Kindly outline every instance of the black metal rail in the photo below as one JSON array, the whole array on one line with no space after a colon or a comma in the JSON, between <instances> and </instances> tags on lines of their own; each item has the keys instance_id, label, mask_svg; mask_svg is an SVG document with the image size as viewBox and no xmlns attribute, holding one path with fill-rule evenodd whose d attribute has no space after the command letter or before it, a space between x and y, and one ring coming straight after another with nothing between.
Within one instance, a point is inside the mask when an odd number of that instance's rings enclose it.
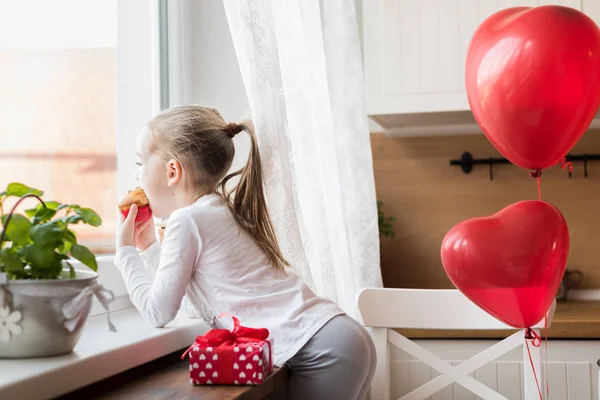
<instances>
[{"instance_id":1,"label":"black metal rail","mask_svg":"<svg viewBox=\"0 0 600 400\"><path fill-rule=\"evenodd\" d=\"M511 164L506 158L488 157L490 158L474 158L470 152L464 152L459 159L450 160L450 166L460 166L462 171L465 173L470 173L475 165L489 165L490 180L494 179L493 170L493 165L498 164ZM588 174L587 162L600 160L600 154L589 154L585 154L569 155L565 157L567 162L584 162L584 177L587 178ZM572 178L572 172L569 170L569 178Z\"/></svg>"}]
</instances>

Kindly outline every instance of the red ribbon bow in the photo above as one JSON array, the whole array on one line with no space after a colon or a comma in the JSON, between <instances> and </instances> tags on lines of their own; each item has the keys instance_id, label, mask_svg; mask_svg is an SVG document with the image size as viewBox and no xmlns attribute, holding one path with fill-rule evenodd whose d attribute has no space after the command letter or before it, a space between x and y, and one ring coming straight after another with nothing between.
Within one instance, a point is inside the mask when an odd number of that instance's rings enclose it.
<instances>
[{"instance_id":1,"label":"red ribbon bow","mask_svg":"<svg viewBox=\"0 0 600 400\"><path fill-rule=\"evenodd\" d=\"M237 343L262 341L267 339L269 335L268 329L264 328L252 328L241 326L239 321L236 317L232 316L234 326L232 331L225 329L215 329L211 330L204 335L196 337L196 345L210 346L217 347L222 345L231 346ZM218 318L228 315L229 314L221 314Z\"/></svg>"},{"instance_id":2,"label":"red ribbon bow","mask_svg":"<svg viewBox=\"0 0 600 400\"><path fill-rule=\"evenodd\" d=\"M233 348L236 344L252 342L257 342L266 341L269 346L269 363L272 368L272 357L271 344L267 340L269 336L269 330L265 328L251 328L240 325L239 319L232 315L225 313L221 313L217 318L225 316L230 316L233 320L233 329L230 331L226 329L213 329L201 336L197 336L195 341L182 355L183 360L192 348L200 346L205 347L211 347L220 348L229 347ZM229 364L227 361L225 365Z\"/></svg>"}]
</instances>

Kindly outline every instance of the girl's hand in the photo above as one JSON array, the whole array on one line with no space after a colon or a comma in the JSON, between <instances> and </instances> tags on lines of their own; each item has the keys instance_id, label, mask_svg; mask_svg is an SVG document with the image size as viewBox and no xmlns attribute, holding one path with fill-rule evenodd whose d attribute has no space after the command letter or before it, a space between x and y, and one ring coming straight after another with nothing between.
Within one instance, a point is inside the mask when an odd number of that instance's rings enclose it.
<instances>
[{"instance_id":1,"label":"girl's hand","mask_svg":"<svg viewBox=\"0 0 600 400\"><path fill-rule=\"evenodd\" d=\"M156 241L155 229L153 219L143 222L135 223L138 209L137 205L133 204L130 209L127 218L124 218L120 213L120 222L121 222L117 238L117 249L118 249L124 246L134 246L143 252L145 250Z\"/></svg>"},{"instance_id":2,"label":"girl's hand","mask_svg":"<svg viewBox=\"0 0 600 400\"><path fill-rule=\"evenodd\" d=\"M152 217L150 220L142 222L136 224L134 231L134 244L140 251L144 251L157 241L156 234L155 225Z\"/></svg>"}]
</instances>

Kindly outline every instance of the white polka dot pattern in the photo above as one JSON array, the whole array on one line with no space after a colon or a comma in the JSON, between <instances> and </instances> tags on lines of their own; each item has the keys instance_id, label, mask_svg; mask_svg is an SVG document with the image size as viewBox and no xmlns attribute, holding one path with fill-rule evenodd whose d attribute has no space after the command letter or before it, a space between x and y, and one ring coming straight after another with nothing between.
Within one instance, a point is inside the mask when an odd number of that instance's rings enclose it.
<instances>
[{"instance_id":1,"label":"white polka dot pattern","mask_svg":"<svg viewBox=\"0 0 600 400\"><path fill-rule=\"evenodd\" d=\"M189 354L191 385L254 385L262 383L272 372L272 365L270 365L270 343L266 342L259 342L238 343L233 347L209 347L195 346Z\"/></svg>"}]
</instances>

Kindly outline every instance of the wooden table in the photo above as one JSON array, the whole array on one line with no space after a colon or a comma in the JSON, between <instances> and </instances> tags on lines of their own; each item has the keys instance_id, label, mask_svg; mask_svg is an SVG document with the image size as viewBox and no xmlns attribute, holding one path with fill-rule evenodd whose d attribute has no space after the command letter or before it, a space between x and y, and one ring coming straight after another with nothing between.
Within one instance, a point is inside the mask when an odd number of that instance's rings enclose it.
<instances>
[{"instance_id":1,"label":"wooden table","mask_svg":"<svg viewBox=\"0 0 600 400\"><path fill-rule=\"evenodd\" d=\"M553 339L600 339L600 301L568 301L557 303L555 315L548 333L548 338ZM489 331L481 330L432 330L410 329L395 329L400 333L405 336L412 339L500 339L505 338L513 334L516 330Z\"/></svg>"},{"instance_id":2,"label":"wooden table","mask_svg":"<svg viewBox=\"0 0 600 400\"><path fill-rule=\"evenodd\" d=\"M289 372L287 368L277 369L262 385L254 386L194 386L189 383L189 362L181 360L181 355L185 349L178 352L125 372L59 398L61 400L104 399L177 400L195 399L200 400L250 400L265 399L274 400L285 399L289 377ZM70 379L66 375L63 379Z\"/></svg>"}]
</instances>

